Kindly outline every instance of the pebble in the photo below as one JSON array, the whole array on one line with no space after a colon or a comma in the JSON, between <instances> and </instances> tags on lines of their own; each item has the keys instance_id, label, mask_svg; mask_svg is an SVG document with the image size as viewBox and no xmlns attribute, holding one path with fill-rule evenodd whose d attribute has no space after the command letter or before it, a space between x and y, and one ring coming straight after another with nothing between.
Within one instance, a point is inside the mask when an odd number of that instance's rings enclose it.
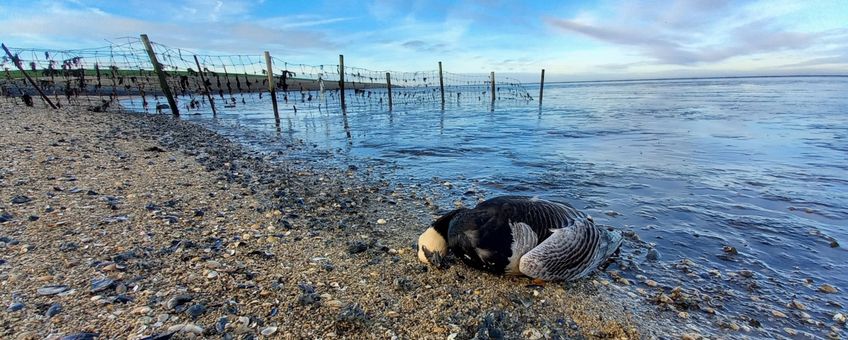
<instances>
[{"instance_id":1,"label":"pebble","mask_svg":"<svg viewBox=\"0 0 848 340\"><path fill-rule=\"evenodd\" d=\"M791 336L793 336L797 335L797 330L790 328L786 327L782 329Z\"/></svg>"},{"instance_id":2,"label":"pebble","mask_svg":"<svg viewBox=\"0 0 848 340\"><path fill-rule=\"evenodd\" d=\"M62 311L62 307L61 304L57 303L53 303L48 309L45 314L48 318L50 318L58 314Z\"/></svg>"},{"instance_id":3,"label":"pebble","mask_svg":"<svg viewBox=\"0 0 848 340\"><path fill-rule=\"evenodd\" d=\"M542 339L543 337L542 333L537 330L538 329L532 328L528 328L522 332L522 337L529 340L535 340Z\"/></svg>"},{"instance_id":4,"label":"pebble","mask_svg":"<svg viewBox=\"0 0 848 340\"><path fill-rule=\"evenodd\" d=\"M10 304L8 308L7 307L7 312L14 312L22 310L25 306L23 303L16 302L11 304Z\"/></svg>"},{"instance_id":5,"label":"pebble","mask_svg":"<svg viewBox=\"0 0 848 340\"><path fill-rule=\"evenodd\" d=\"M689 317L689 313L684 311L682 311L678 313L678 317L684 319L688 319Z\"/></svg>"},{"instance_id":6,"label":"pebble","mask_svg":"<svg viewBox=\"0 0 848 340\"><path fill-rule=\"evenodd\" d=\"M845 315L841 313L838 313L833 316L833 321L842 324L846 323L846 317Z\"/></svg>"},{"instance_id":7,"label":"pebble","mask_svg":"<svg viewBox=\"0 0 848 340\"><path fill-rule=\"evenodd\" d=\"M661 256L660 256L659 252L654 248L652 248L647 252L646 259L649 261L655 261L659 260Z\"/></svg>"},{"instance_id":8,"label":"pebble","mask_svg":"<svg viewBox=\"0 0 848 340\"><path fill-rule=\"evenodd\" d=\"M645 281L645 284L650 287L655 287L659 284L656 281L648 279L648 280Z\"/></svg>"},{"instance_id":9,"label":"pebble","mask_svg":"<svg viewBox=\"0 0 848 340\"><path fill-rule=\"evenodd\" d=\"M145 306L141 306L141 307L134 308L131 312L133 314L147 314L153 310L149 307Z\"/></svg>"},{"instance_id":10,"label":"pebble","mask_svg":"<svg viewBox=\"0 0 848 340\"><path fill-rule=\"evenodd\" d=\"M685 333L681 335L681 340L696 340L704 338L700 335L695 333Z\"/></svg>"},{"instance_id":11,"label":"pebble","mask_svg":"<svg viewBox=\"0 0 848 340\"><path fill-rule=\"evenodd\" d=\"M276 332L278 328L276 327L264 327L260 332L260 334L267 337L268 336L272 335Z\"/></svg>"},{"instance_id":12,"label":"pebble","mask_svg":"<svg viewBox=\"0 0 848 340\"><path fill-rule=\"evenodd\" d=\"M169 327L168 330L169 333L174 333L178 332L199 334L203 333L203 328L191 323L187 323L185 324L180 324Z\"/></svg>"},{"instance_id":13,"label":"pebble","mask_svg":"<svg viewBox=\"0 0 848 340\"><path fill-rule=\"evenodd\" d=\"M99 333L90 333L86 332L88 333L76 333L63 336L58 340L94 340L101 336L100 335Z\"/></svg>"},{"instance_id":14,"label":"pebble","mask_svg":"<svg viewBox=\"0 0 848 340\"><path fill-rule=\"evenodd\" d=\"M224 333L225 330L229 320L226 316L222 316L224 317L219 318L215 325L215 330L219 333Z\"/></svg>"},{"instance_id":15,"label":"pebble","mask_svg":"<svg viewBox=\"0 0 848 340\"><path fill-rule=\"evenodd\" d=\"M209 279L213 279L217 277L218 275L218 273L216 271L212 270L213 271L209 271L206 276Z\"/></svg>"},{"instance_id":16,"label":"pebble","mask_svg":"<svg viewBox=\"0 0 848 340\"><path fill-rule=\"evenodd\" d=\"M70 288L66 285L48 285L37 289L37 294L43 296L53 295L61 293L66 291Z\"/></svg>"},{"instance_id":17,"label":"pebble","mask_svg":"<svg viewBox=\"0 0 848 340\"><path fill-rule=\"evenodd\" d=\"M105 290L109 288L114 284L114 280L113 280L109 278L99 278L97 279L92 279L90 292L93 293L99 292Z\"/></svg>"},{"instance_id":18,"label":"pebble","mask_svg":"<svg viewBox=\"0 0 848 340\"><path fill-rule=\"evenodd\" d=\"M377 220L377 224L379 225L383 225L387 223L388 222L384 219L381 218Z\"/></svg>"},{"instance_id":19,"label":"pebble","mask_svg":"<svg viewBox=\"0 0 848 340\"><path fill-rule=\"evenodd\" d=\"M189 295L179 295L172 297L167 303L167 307L170 309L176 309L182 305L193 300L193 297Z\"/></svg>"},{"instance_id":20,"label":"pebble","mask_svg":"<svg viewBox=\"0 0 848 340\"><path fill-rule=\"evenodd\" d=\"M818 289L819 291L823 293L834 294L838 292L838 289L831 285L827 284L822 284Z\"/></svg>"},{"instance_id":21,"label":"pebble","mask_svg":"<svg viewBox=\"0 0 848 340\"><path fill-rule=\"evenodd\" d=\"M781 318L785 318L788 316L782 312L776 310L772 310L771 313L774 317Z\"/></svg>"},{"instance_id":22,"label":"pebble","mask_svg":"<svg viewBox=\"0 0 848 340\"><path fill-rule=\"evenodd\" d=\"M12 197L11 202L13 204L22 204L27 203L31 201L31 198L28 197L23 195L16 195Z\"/></svg>"},{"instance_id":23,"label":"pebble","mask_svg":"<svg viewBox=\"0 0 848 340\"><path fill-rule=\"evenodd\" d=\"M193 320L196 319L206 312L206 307L202 304L194 304L186 310L186 312Z\"/></svg>"},{"instance_id":24,"label":"pebble","mask_svg":"<svg viewBox=\"0 0 848 340\"><path fill-rule=\"evenodd\" d=\"M789 305L789 306L800 310L804 310L807 308L801 302L795 299L793 299Z\"/></svg>"},{"instance_id":25,"label":"pebble","mask_svg":"<svg viewBox=\"0 0 848 340\"><path fill-rule=\"evenodd\" d=\"M328 306L332 308L340 308L344 305L343 304L340 300L331 300L326 302L327 306Z\"/></svg>"}]
</instances>

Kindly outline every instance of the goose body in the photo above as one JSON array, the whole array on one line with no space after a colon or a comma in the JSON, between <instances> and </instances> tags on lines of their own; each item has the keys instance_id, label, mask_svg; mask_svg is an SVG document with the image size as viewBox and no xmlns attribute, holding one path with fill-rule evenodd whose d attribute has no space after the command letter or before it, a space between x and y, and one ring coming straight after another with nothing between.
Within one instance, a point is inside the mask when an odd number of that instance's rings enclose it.
<instances>
[{"instance_id":1,"label":"goose body","mask_svg":"<svg viewBox=\"0 0 848 340\"><path fill-rule=\"evenodd\" d=\"M482 202L472 209L457 209L439 218L419 238L418 258L423 262L438 265L449 250L469 266L498 274L523 275L548 281L559 280L567 281L582 278L604 263L618 248L622 241L621 233L596 226L591 217L565 203L522 196L501 196Z\"/></svg>"}]
</instances>

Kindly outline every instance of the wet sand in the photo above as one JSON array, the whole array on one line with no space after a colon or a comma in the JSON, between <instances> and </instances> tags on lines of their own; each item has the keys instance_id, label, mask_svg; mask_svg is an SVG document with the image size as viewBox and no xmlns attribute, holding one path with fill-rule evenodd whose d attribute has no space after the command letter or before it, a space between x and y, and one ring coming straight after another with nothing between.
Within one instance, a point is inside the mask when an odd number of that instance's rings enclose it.
<instances>
[{"instance_id":1,"label":"wet sand","mask_svg":"<svg viewBox=\"0 0 848 340\"><path fill-rule=\"evenodd\" d=\"M423 198L384 184L359 181L354 169L316 169L307 164L272 163L196 125L162 116L83 112L64 109L58 112L5 105L0 112L3 125L0 129L0 213L5 221L0 224L0 297L3 306L0 336L7 338L41 338L86 333L98 334L102 338L138 338L177 331L185 338L257 335L281 338L481 338L496 337L517 338L596 337L637 338L666 333L639 304L603 274L574 284L533 286L527 278L497 277L456 265L444 271L423 267L415 257L413 245L416 234L428 225L434 213Z\"/></svg>"}]
</instances>

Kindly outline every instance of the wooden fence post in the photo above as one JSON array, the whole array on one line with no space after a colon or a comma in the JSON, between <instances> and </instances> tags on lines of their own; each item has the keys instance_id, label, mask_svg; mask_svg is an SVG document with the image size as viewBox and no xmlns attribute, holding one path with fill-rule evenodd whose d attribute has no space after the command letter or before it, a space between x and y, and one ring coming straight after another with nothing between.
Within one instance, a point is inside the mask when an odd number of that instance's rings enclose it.
<instances>
[{"instance_id":1,"label":"wooden fence post","mask_svg":"<svg viewBox=\"0 0 848 340\"><path fill-rule=\"evenodd\" d=\"M390 72L386 72L386 79L388 95L388 107L390 112L392 111L393 101L392 97L391 82Z\"/></svg>"},{"instance_id":2,"label":"wooden fence post","mask_svg":"<svg viewBox=\"0 0 848 340\"><path fill-rule=\"evenodd\" d=\"M196 55L194 55L194 59L198 68L198 72L200 76L204 86L204 88L206 92L207 98L210 104L211 108L213 112L213 116L217 115L213 98L211 94L211 92L206 81L206 80L205 76L198 59Z\"/></svg>"},{"instance_id":3,"label":"wooden fence post","mask_svg":"<svg viewBox=\"0 0 848 340\"><path fill-rule=\"evenodd\" d=\"M345 92L344 75L345 71L344 70L344 57L340 53L339 58L339 80L340 96L342 112L346 114Z\"/></svg>"},{"instance_id":4,"label":"wooden fence post","mask_svg":"<svg viewBox=\"0 0 848 340\"><path fill-rule=\"evenodd\" d=\"M541 108L543 97L543 91L544 85L545 71L546 70L542 69L541 74L540 88L539 95L539 105Z\"/></svg>"},{"instance_id":5,"label":"wooden fence post","mask_svg":"<svg viewBox=\"0 0 848 340\"><path fill-rule=\"evenodd\" d=\"M491 72L490 76L491 78L491 108L493 112L496 98L495 90L496 92L495 77L495 72Z\"/></svg>"},{"instance_id":6,"label":"wooden fence post","mask_svg":"<svg viewBox=\"0 0 848 340\"><path fill-rule=\"evenodd\" d=\"M174 116L179 116L179 110L177 106L172 93L167 83L166 77L156 57L155 53L147 35L145 34L141 34L141 39L146 49L152 64L153 64L154 70L157 74L161 88L168 101L171 111Z\"/></svg>"},{"instance_id":7,"label":"wooden fence post","mask_svg":"<svg viewBox=\"0 0 848 340\"><path fill-rule=\"evenodd\" d=\"M275 91L275 85L273 77L271 57L269 51L264 51L264 55L266 63L266 70L268 81L268 86L270 93L274 114L275 120L278 127L280 123L278 109L278 105L276 96Z\"/></svg>"},{"instance_id":8,"label":"wooden fence post","mask_svg":"<svg viewBox=\"0 0 848 340\"><path fill-rule=\"evenodd\" d=\"M440 61L438 62L439 70L439 79L441 98L441 107L444 111L445 101L444 84L443 79L443 75L442 62Z\"/></svg>"},{"instance_id":9,"label":"wooden fence post","mask_svg":"<svg viewBox=\"0 0 848 340\"><path fill-rule=\"evenodd\" d=\"M25 77L30 83L37 91L39 93L43 100L47 102L52 109L58 109L34 81L25 71L22 67L20 61L16 57L12 55L8 48L4 44L0 44L10 59L22 73Z\"/></svg>"}]
</instances>

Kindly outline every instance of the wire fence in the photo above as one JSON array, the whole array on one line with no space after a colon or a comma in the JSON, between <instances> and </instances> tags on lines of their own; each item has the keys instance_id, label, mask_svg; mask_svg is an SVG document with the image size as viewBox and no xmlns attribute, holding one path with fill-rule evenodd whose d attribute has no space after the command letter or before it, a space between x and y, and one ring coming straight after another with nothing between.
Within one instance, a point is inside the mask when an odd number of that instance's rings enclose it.
<instances>
[{"instance_id":1,"label":"wire fence","mask_svg":"<svg viewBox=\"0 0 848 340\"><path fill-rule=\"evenodd\" d=\"M381 71L345 66L338 64L310 65L291 63L277 57L266 59L264 55L206 55L151 42L150 47L160 67L164 84L160 80L143 40L138 38L121 38L104 47L72 50L57 50L9 47L0 60L0 95L7 104L35 106L83 106L94 111L104 110L117 99L128 100L131 106L147 112L208 111L215 108L237 108L241 105L271 105L271 94L283 107L342 108L346 110L387 110L409 106L477 104L494 106L494 102L513 101L527 103L535 100L518 80L504 77L445 72L438 70L411 72ZM173 93L175 110L171 110L166 97L168 90Z\"/></svg>"}]
</instances>

